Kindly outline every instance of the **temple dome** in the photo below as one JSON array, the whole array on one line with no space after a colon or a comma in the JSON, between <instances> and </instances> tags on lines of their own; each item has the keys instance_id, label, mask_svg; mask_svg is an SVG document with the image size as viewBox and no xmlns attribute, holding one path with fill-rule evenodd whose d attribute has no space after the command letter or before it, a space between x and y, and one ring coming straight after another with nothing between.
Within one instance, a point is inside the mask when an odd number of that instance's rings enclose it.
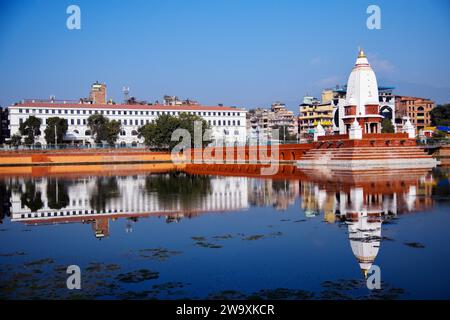
<instances>
[{"instance_id":1,"label":"temple dome","mask_svg":"<svg viewBox=\"0 0 450 320\"><path fill-rule=\"evenodd\" d=\"M378 253L381 240L381 221L377 222L369 222L367 216L360 216L357 221L348 224L348 229L351 248L353 253L357 259L361 270L362 270L365 275L372 265Z\"/></svg>"},{"instance_id":2,"label":"temple dome","mask_svg":"<svg viewBox=\"0 0 450 320\"><path fill-rule=\"evenodd\" d=\"M363 50L360 50L354 67L348 79L346 99L347 99L347 105L357 105L357 115L365 115L365 105L377 105L379 104L377 79L374 73Z\"/></svg>"}]
</instances>

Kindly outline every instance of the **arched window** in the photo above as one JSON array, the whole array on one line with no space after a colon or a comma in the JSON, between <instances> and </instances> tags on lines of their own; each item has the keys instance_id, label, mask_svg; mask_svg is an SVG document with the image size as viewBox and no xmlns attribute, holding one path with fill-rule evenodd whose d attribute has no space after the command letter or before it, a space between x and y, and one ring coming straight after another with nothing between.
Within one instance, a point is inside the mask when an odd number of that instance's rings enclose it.
<instances>
[{"instance_id":1,"label":"arched window","mask_svg":"<svg viewBox=\"0 0 450 320\"><path fill-rule=\"evenodd\" d=\"M120 143L120 147L124 148L125 146L126 148L126 144L125 141L121 141Z\"/></svg>"},{"instance_id":2,"label":"arched window","mask_svg":"<svg viewBox=\"0 0 450 320\"><path fill-rule=\"evenodd\" d=\"M137 147L137 142L135 141L133 141L131 145L133 147Z\"/></svg>"},{"instance_id":3,"label":"arched window","mask_svg":"<svg viewBox=\"0 0 450 320\"><path fill-rule=\"evenodd\" d=\"M85 136L90 136L91 135L91 131L90 130L86 130L85 132Z\"/></svg>"},{"instance_id":4,"label":"arched window","mask_svg":"<svg viewBox=\"0 0 450 320\"><path fill-rule=\"evenodd\" d=\"M419 111L424 111L424 107L422 106L420 106L416 109Z\"/></svg>"},{"instance_id":5,"label":"arched window","mask_svg":"<svg viewBox=\"0 0 450 320\"><path fill-rule=\"evenodd\" d=\"M135 130L134 129L131 133L132 136L137 136L138 134L139 133Z\"/></svg>"},{"instance_id":6,"label":"arched window","mask_svg":"<svg viewBox=\"0 0 450 320\"><path fill-rule=\"evenodd\" d=\"M78 130L74 130L73 133L75 134L79 134L79 131Z\"/></svg>"},{"instance_id":7,"label":"arched window","mask_svg":"<svg viewBox=\"0 0 450 320\"><path fill-rule=\"evenodd\" d=\"M125 130L121 130L120 133L121 136L125 136L126 134Z\"/></svg>"}]
</instances>

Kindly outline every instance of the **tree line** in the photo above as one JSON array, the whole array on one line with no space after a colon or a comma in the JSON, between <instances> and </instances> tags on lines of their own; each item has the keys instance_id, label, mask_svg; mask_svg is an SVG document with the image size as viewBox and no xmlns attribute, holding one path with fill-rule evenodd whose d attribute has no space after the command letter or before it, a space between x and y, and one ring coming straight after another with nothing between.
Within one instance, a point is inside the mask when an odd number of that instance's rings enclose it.
<instances>
[{"instance_id":1,"label":"tree line","mask_svg":"<svg viewBox=\"0 0 450 320\"><path fill-rule=\"evenodd\" d=\"M161 150L171 150L179 141L171 141L172 133L177 129L186 129L192 137L194 137L194 122L199 121L202 125L202 137L205 136L206 130L210 129L210 125L200 116L185 113L181 113L178 117L170 115L161 115L153 122L141 126L138 130L138 137L144 139L144 144L149 148ZM93 114L87 120L87 125L89 129L91 137L96 145L105 144L111 146L115 145L122 130L122 125L120 121L115 120L111 120L100 114ZM37 137L41 136L41 130L42 120L34 116L30 116L23 122L19 125L19 133L12 135L10 142L11 146L18 147L23 144L31 146L35 144ZM67 119L56 117L49 117L44 130L44 137L47 144L51 145L67 143L64 138L67 133L68 127ZM206 147L212 140L202 139L202 145ZM193 138L190 146L193 147Z\"/></svg>"}]
</instances>

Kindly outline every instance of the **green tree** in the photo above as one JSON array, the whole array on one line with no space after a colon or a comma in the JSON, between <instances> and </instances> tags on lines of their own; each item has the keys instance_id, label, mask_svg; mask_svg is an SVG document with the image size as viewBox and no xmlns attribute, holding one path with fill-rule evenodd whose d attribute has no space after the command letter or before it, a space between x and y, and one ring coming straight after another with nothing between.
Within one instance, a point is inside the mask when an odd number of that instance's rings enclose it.
<instances>
[{"instance_id":1,"label":"green tree","mask_svg":"<svg viewBox=\"0 0 450 320\"><path fill-rule=\"evenodd\" d=\"M202 136L202 148L208 145L213 141L209 138L205 137L205 131L211 129L211 128L207 121L201 117L199 116L186 113L181 113L178 119L179 119L180 123L179 124L179 128L187 129L191 136L191 147L194 147L194 130L195 122L201 122Z\"/></svg>"},{"instance_id":2,"label":"green tree","mask_svg":"<svg viewBox=\"0 0 450 320\"><path fill-rule=\"evenodd\" d=\"M172 135L173 132L178 129L185 129L190 133L191 139L190 146L194 147L194 131L195 121L201 121L202 137L204 137L205 131L210 128L207 122L199 116L183 113L178 117L167 115L159 116L154 122L143 126L139 128L139 137L143 137L145 145L152 148L156 148L162 150L170 150L180 142L178 141L171 141ZM202 146L206 146L211 142L210 139L202 139Z\"/></svg>"},{"instance_id":3,"label":"green tree","mask_svg":"<svg viewBox=\"0 0 450 320\"><path fill-rule=\"evenodd\" d=\"M447 135L446 132L438 130L435 130L433 134L432 139L437 142L438 141L442 141L447 139Z\"/></svg>"},{"instance_id":4,"label":"green tree","mask_svg":"<svg viewBox=\"0 0 450 320\"><path fill-rule=\"evenodd\" d=\"M102 115L98 114L94 114L88 118L87 123L91 131L91 133L94 139L95 143L101 143L104 141L113 146L117 139L121 129L121 123L115 120L111 121L106 117Z\"/></svg>"},{"instance_id":5,"label":"green tree","mask_svg":"<svg viewBox=\"0 0 450 320\"><path fill-rule=\"evenodd\" d=\"M109 121L106 126L106 140L109 145L112 146L114 145L118 138L118 136L121 130L121 123L115 120L111 120L113 121Z\"/></svg>"},{"instance_id":6,"label":"green tree","mask_svg":"<svg viewBox=\"0 0 450 320\"><path fill-rule=\"evenodd\" d=\"M171 140L172 132L179 128L180 122L178 118L174 116L168 115L161 115L152 123L143 126L138 129L139 137L144 137L144 144L150 147L156 148L162 150L170 150L178 143Z\"/></svg>"},{"instance_id":7,"label":"green tree","mask_svg":"<svg viewBox=\"0 0 450 320\"><path fill-rule=\"evenodd\" d=\"M450 126L450 103L448 104L439 105L432 109L430 113L431 123L434 126Z\"/></svg>"},{"instance_id":8,"label":"green tree","mask_svg":"<svg viewBox=\"0 0 450 320\"><path fill-rule=\"evenodd\" d=\"M380 131L383 133L394 133L395 131L395 129L393 125L391 120L387 118L384 118L381 123L382 130Z\"/></svg>"},{"instance_id":9,"label":"green tree","mask_svg":"<svg viewBox=\"0 0 450 320\"><path fill-rule=\"evenodd\" d=\"M35 138L41 134L40 128L41 124L41 119L38 118L34 116L31 116L19 126L19 131L22 136L26 136L24 140L25 144L28 145L33 145L35 142Z\"/></svg>"},{"instance_id":10,"label":"green tree","mask_svg":"<svg viewBox=\"0 0 450 320\"><path fill-rule=\"evenodd\" d=\"M45 139L48 145L49 144L54 144L56 143L55 136L55 126L56 128L56 133L57 141L58 143L62 143L65 135L68 129L68 125L67 120L62 118L56 117L51 117L47 119L47 125L45 130L44 131Z\"/></svg>"},{"instance_id":11,"label":"green tree","mask_svg":"<svg viewBox=\"0 0 450 320\"><path fill-rule=\"evenodd\" d=\"M11 136L11 138L10 142L11 146L13 146L17 149L21 144L22 143L22 139L21 135L17 134L15 134Z\"/></svg>"}]
</instances>

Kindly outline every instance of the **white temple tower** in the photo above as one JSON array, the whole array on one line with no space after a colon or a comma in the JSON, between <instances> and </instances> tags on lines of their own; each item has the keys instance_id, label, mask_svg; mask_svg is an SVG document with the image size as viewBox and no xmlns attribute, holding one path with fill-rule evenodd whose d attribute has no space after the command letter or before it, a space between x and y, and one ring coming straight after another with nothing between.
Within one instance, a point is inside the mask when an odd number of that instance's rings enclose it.
<instances>
[{"instance_id":1,"label":"white temple tower","mask_svg":"<svg viewBox=\"0 0 450 320\"><path fill-rule=\"evenodd\" d=\"M344 108L344 112L340 114L344 125L341 129L341 133L348 133L352 124L356 120L362 129L362 134L373 133L381 133L381 122L383 117L380 114L379 96L377 80L374 72L371 67L363 50L361 49L353 69L349 77L347 85L346 101Z\"/></svg>"}]
</instances>

